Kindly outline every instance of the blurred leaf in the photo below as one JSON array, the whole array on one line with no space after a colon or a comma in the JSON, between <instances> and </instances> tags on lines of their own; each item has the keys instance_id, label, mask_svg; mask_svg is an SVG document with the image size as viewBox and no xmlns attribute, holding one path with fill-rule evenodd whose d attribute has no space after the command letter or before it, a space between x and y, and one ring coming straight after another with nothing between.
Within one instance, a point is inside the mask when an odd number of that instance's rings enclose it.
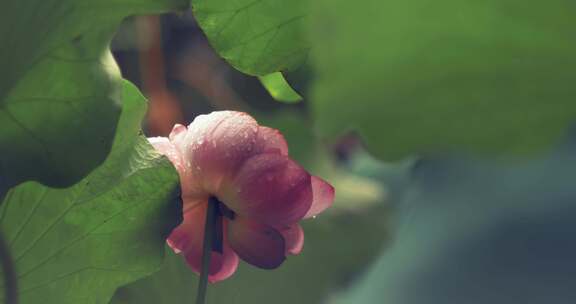
<instances>
[{"instance_id":1,"label":"blurred leaf","mask_svg":"<svg viewBox=\"0 0 576 304\"><path fill-rule=\"evenodd\" d=\"M394 304L439 304L452 303L485 304L523 303L527 304L572 303L575 294L573 286L576 281L576 244L574 236L576 209L576 190L573 182L576 177L576 147L572 146L544 158L532 161L505 165L459 158L427 160L419 163L409 194L400 209L394 241L366 275L352 288L329 303Z\"/></svg>"},{"instance_id":2,"label":"blurred leaf","mask_svg":"<svg viewBox=\"0 0 576 304\"><path fill-rule=\"evenodd\" d=\"M8 193L0 211L0 221L3 233L11 249L18 277L20 303L107 303L117 287L147 275L158 269L162 259L165 239L173 227L178 224L181 216L177 173L168 160L156 153L141 134L140 123L145 113L146 107L144 99L133 85L126 82L123 99L123 110L112 151L103 165L72 187L63 189L48 188L35 182L26 182L14 188Z\"/></svg>"},{"instance_id":3,"label":"blurred leaf","mask_svg":"<svg viewBox=\"0 0 576 304\"><path fill-rule=\"evenodd\" d=\"M449 151L498 154L533 153L559 140L568 124L576 118L576 87L573 83L576 72L576 43L572 30L576 25L573 2L568 0L538 1L502 0L474 1L440 0L432 2L424 0L394 1L365 1L362 5L342 0L317 0L310 33L314 44L311 55L316 77L311 96L316 124L322 136L332 137L351 129L357 130L364 138L370 150L380 158L395 159L418 153Z\"/></svg>"},{"instance_id":4,"label":"blurred leaf","mask_svg":"<svg viewBox=\"0 0 576 304\"><path fill-rule=\"evenodd\" d=\"M9 187L27 180L35 180L51 186L68 186L78 181L103 161L109 152L119 116L121 100L121 91L120 73L108 49L108 45L116 27L124 17L134 14L155 13L172 9L185 8L189 5L187 0L145 0L136 2L128 0L79 1L71 0L7 0L0 5L0 64L2 71L0 78L0 148L2 155L0 162L0 172Z\"/></svg>"},{"instance_id":5,"label":"blurred leaf","mask_svg":"<svg viewBox=\"0 0 576 304\"><path fill-rule=\"evenodd\" d=\"M281 72L276 72L263 76L259 77L262 84L270 94L273 98L279 101L289 103L293 103L301 101L302 97L293 89L283 76Z\"/></svg>"},{"instance_id":6,"label":"blurred leaf","mask_svg":"<svg viewBox=\"0 0 576 304\"><path fill-rule=\"evenodd\" d=\"M253 75L265 75L279 71L285 71L297 67L306 57L310 47L306 35L304 34L307 10L307 0L295 0L291 1L275 0L198 0L193 2L193 11L196 19L216 51L233 66L242 72Z\"/></svg>"}]
</instances>

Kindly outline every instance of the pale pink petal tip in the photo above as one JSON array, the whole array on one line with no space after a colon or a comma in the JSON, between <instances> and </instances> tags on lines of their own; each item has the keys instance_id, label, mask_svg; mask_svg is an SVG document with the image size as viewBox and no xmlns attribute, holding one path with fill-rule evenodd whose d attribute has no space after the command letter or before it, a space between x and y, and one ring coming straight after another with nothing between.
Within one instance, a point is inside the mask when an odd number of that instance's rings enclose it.
<instances>
[{"instance_id":1,"label":"pale pink petal tip","mask_svg":"<svg viewBox=\"0 0 576 304\"><path fill-rule=\"evenodd\" d=\"M186 233L177 228L172 231L172 232L168 238L167 243L172 249L176 254L180 254L188 245L189 242Z\"/></svg>"},{"instance_id":2,"label":"pale pink petal tip","mask_svg":"<svg viewBox=\"0 0 576 304\"><path fill-rule=\"evenodd\" d=\"M226 244L225 245L223 255L221 259L222 262L220 263L219 268L214 271L211 271L208 277L208 281L211 283L216 283L220 281L224 280L230 277L234 274L237 269L239 262L239 258L237 254ZM220 255L219 253L213 252L213 257L216 253L216 255Z\"/></svg>"},{"instance_id":3,"label":"pale pink petal tip","mask_svg":"<svg viewBox=\"0 0 576 304\"><path fill-rule=\"evenodd\" d=\"M286 246L286 254L297 255L302 251L304 243L304 233L302 228L299 224L295 224L280 230L282 235L285 240Z\"/></svg>"},{"instance_id":4,"label":"pale pink petal tip","mask_svg":"<svg viewBox=\"0 0 576 304\"><path fill-rule=\"evenodd\" d=\"M212 251L210 261L208 280L211 284L228 278L233 275L237 268L239 262L239 258L230 247L225 244L223 249L223 253ZM184 253L186 261L192 270L198 274L200 274L202 266L202 260L201 245L199 248L191 249L188 252Z\"/></svg>"},{"instance_id":5,"label":"pale pink petal tip","mask_svg":"<svg viewBox=\"0 0 576 304\"><path fill-rule=\"evenodd\" d=\"M313 194L313 201L311 207L305 216L305 218L313 217L319 214L332 205L335 195L335 189L330 184L318 177L312 175L311 182Z\"/></svg>"},{"instance_id":6,"label":"pale pink petal tip","mask_svg":"<svg viewBox=\"0 0 576 304\"><path fill-rule=\"evenodd\" d=\"M175 124L170 134L169 135L169 139L172 141L174 141L181 136L184 135L187 130L187 128L183 125L179 124Z\"/></svg>"},{"instance_id":7,"label":"pale pink petal tip","mask_svg":"<svg viewBox=\"0 0 576 304\"><path fill-rule=\"evenodd\" d=\"M170 142L169 141L169 139L165 137L148 137L147 139L149 143L155 146L155 145L159 145Z\"/></svg>"},{"instance_id":8,"label":"pale pink petal tip","mask_svg":"<svg viewBox=\"0 0 576 304\"><path fill-rule=\"evenodd\" d=\"M147 140L151 143L157 152L161 154L166 156L174 166L180 174L181 176L185 175L185 168L181 153L180 153L169 139L165 137L152 137Z\"/></svg>"}]
</instances>

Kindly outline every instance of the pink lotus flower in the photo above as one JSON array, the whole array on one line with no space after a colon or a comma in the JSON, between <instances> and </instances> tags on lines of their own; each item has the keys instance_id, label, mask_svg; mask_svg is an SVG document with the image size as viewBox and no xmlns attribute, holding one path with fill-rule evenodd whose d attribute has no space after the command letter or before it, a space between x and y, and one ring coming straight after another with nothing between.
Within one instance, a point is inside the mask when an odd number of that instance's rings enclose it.
<instances>
[{"instance_id":1,"label":"pink lotus flower","mask_svg":"<svg viewBox=\"0 0 576 304\"><path fill-rule=\"evenodd\" d=\"M204 229L208 204L218 203L219 220L217 229L220 233L220 245L213 245L208 274L209 282L216 282L230 277L238 266L239 258L257 267L271 269L280 266L287 255L299 255L303 246L304 236L299 221L316 215L330 206L334 198L334 188L321 179L310 174L288 157L287 143L279 131L259 125L250 115L240 112L222 111L198 116L189 126L175 125L169 138L158 137L149 139L156 149L167 156L179 172L181 183L184 214L184 220L170 235L167 242L176 253L182 253L192 270L200 273L202 261Z\"/></svg>"}]
</instances>

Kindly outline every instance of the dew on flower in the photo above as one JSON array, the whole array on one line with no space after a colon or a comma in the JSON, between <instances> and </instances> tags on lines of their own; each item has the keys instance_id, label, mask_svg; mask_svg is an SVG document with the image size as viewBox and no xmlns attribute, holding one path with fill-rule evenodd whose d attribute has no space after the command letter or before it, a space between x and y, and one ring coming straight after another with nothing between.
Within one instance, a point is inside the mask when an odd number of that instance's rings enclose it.
<instances>
[{"instance_id":1,"label":"dew on flower","mask_svg":"<svg viewBox=\"0 0 576 304\"><path fill-rule=\"evenodd\" d=\"M175 140L168 145L154 146L172 161L179 172L184 206L192 204L197 207L184 209L184 220L168 237L168 244L175 252L181 254L193 271L205 275L210 282L221 281L231 276L237 269L239 258L256 267L270 269L279 267L289 254L298 254L300 250L286 250L284 246L302 248L303 234L288 236L288 231L300 230L299 223L303 218L313 218L332 204L334 193L333 187L319 177L313 177L287 156L287 143L279 131L257 125L256 121L245 113L226 111L200 116L184 131L180 126L178 132L187 132L185 138L199 144L195 145ZM203 223L208 221L210 228L222 235L215 241L203 242ZM202 270L206 263L206 252L219 252L220 263L210 264L209 275ZM220 128L215 133L216 127L233 124L234 128ZM209 141L211 145L201 147L200 142ZM216 149L219 141L227 149ZM193 175L190 171L190 166L197 168ZM293 195L294 191L303 191L301 195ZM188 202L189 197L195 197L195 202ZM201 202L197 202L199 196L204 198ZM319 186L328 190L314 189ZM262 177L266 186L262 188ZM184 161L186 166L178 165Z\"/></svg>"}]
</instances>

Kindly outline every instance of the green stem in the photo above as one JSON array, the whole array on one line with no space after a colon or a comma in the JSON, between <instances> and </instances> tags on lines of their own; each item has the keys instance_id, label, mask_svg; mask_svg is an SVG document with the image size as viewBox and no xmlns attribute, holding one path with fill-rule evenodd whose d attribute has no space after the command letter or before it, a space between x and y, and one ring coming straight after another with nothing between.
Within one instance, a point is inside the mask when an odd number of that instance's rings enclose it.
<instances>
[{"instance_id":1,"label":"green stem","mask_svg":"<svg viewBox=\"0 0 576 304\"><path fill-rule=\"evenodd\" d=\"M206 304L206 294L207 290L210 261L211 256L214 233L216 229L215 225L216 225L218 216L217 209L220 202L215 198L210 198L207 209L206 214L206 219L205 223L203 244L202 263L201 271L200 276L197 293L196 304Z\"/></svg>"},{"instance_id":2,"label":"green stem","mask_svg":"<svg viewBox=\"0 0 576 304\"><path fill-rule=\"evenodd\" d=\"M6 304L14 304L18 303L17 284L16 275L9 249L5 241L2 233L0 231L0 261L2 270L4 277L4 287L5 291L4 296Z\"/></svg>"}]
</instances>

